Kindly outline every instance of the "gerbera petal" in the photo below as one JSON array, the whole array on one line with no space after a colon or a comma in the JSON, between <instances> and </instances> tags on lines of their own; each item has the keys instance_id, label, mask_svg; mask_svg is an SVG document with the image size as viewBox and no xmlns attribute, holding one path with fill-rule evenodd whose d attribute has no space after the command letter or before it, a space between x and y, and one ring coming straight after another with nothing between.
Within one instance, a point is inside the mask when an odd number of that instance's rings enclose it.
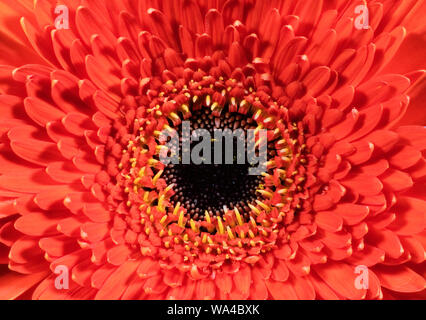
<instances>
[{"instance_id":1,"label":"gerbera petal","mask_svg":"<svg viewBox=\"0 0 426 320\"><path fill-rule=\"evenodd\" d=\"M351 268L348 264L342 263L338 263L329 261L326 265L318 265L314 267L315 272L321 277L323 281L329 285L335 292L344 297L350 299L355 299L353 300L361 299L365 296L366 292L365 290L359 290L355 287L354 283L356 275L353 268Z\"/></svg>"},{"instance_id":2,"label":"gerbera petal","mask_svg":"<svg viewBox=\"0 0 426 320\"><path fill-rule=\"evenodd\" d=\"M14 242L9 253L9 258L14 261L18 263L26 263L32 260L43 256L43 252L38 246L38 240L39 239L27 236L25 236Z\"/></svg>"},{"instance_id":3,"label":"gerbera petal","mask_svg":"<svg viewBox=\"0 0 426 320\"><path fill-rule=\"evenodd\" d=\"M214 299L216 295L215 290L215 285L213 280L207 279L203 279L199 281L197 281L197 282L195 290L195 297L199 300L212 300Z\"/></svg>"},{"instance_id":4,"label":"gerbera petal","mask_svg":"<svg viewBox=\"0 0 426 320\"><path fill-rule=\"evenodd\" d=\"M370 230L366 237L366 239L371 245L375 246L384 251L385 251L386 255L392 258L396 259L400 257L404 252L404 250L400 242L398 236L394 232L387 230L377 230L371 227Z\"/></svg>"},{"instance_id":5,"label":"gerbera petal","mask_svg":"<svg viewBox=\"0 0 426 320\"><path fill-rule=\"evenodd\" d=\"M117 299L121 297L127 287L129 283L130 278L134 273L140 263L139 261L127 261L115 270L108 278L97 293L95 299L101 300L107 298Z\"/></svg>"},{"instance_id":6,"label":"gerbera petal","mask_svg":"<svg viewBox=\"0 0 426 320\"><path fill-rule=\"evenodd\" d=\"M6 275L3 275L0 279L0 298L4 300L9 300L17 298L46 277L47 273L44 270L43 272L35 273L27 275L20 274L15 272L11 272Z\"/></svg>"},{"instance_id":7,"label":"gerbera petal","mask_svg":"<svg viewBox=\"0 0 426 320\"><path fill-rule=\"evenodd\" d=\"M419 264L423 262L426 258L426 251L423 247L420 241L419 241L414 237L400 237L400 240L404 248L404 250L409 252L411 257L411 261L412 261L417 264Z\"/></svg>"},{"instance_id":8,"label":"gerbera petal","mask_svg":"<svg viewBox=\"0 0 426 320\"><path fill-rule=\"evenodd\" d=\"M193 298L195 290L196 285L196 281L194 281L188 278L186 278L184 283L182 286L175 288L171 289L169 293L168 294L168 299L187 300L189 300Z\"/></svg>"},{"instance_id":9,"label":"gerbera petal","mask_svg":"<svg viewBox=\"0 0 426 320\"><path fill-rule=\"evenodd\" d=\"M293 287L289 283L285 282L280 282L272 280L266 280L266 286L271 296L276 300L296 300L297 298L296 292L295 292Z\"/></svg>"},{"instance_id":10,"label":"gerbera petal","mask_svg":"<svg viewBox=\"0 0 426 320\"><path fill-rule=\"evenodd\" d=\"M396 266L392 267L386 266L377 266L373 268L374 272L377 276L382 286L388 289L399 292L416 292L424 290L426 286L426 283L423 277L422 277L415 272L409 268L404 266Z\"/></svg>"},{"instance_id":11,"label":"gerbera petal","mask_svg":"<svg viewBox=\"0 0 426 320\"><path fill-rule=\"evenodd\" d=\"M389 160L392 165L400 169L406 169L414 165L420 160L422 156L420 151L419 151L413 147L407 146L405 146L401 148L397 150L396 150L390 155Z\"/></svg>"},{"instance_id":12,"label":"gerbera petal","mask_svg":"<svg viewBox=\"0 0 426 320\"><path fill-rule=\"evenodd\" d=\"M40 248L45 251L49 255L55 257L60 257L66 255L66 254L75 250L79 247L75 240L71 238L64 236L61 235L57 236L53 236L40 239L39 244Z\"/></svg>"},{"instance_id":13,"label":"gerbera petal","mask_svg":"<svg viewBox=\"0 0 426 320\"><path fill-rule=\"evenodd\" d=\"M390 169L380 176L380 180L382 181L385 186L392 190L397 191L402 191L409 188L413 186L413 182L410 176L406 173L398 170Z\"/></svg>"},{"instance_id":14,"label":"gerbera petal","mask_svg":"<svg viewBox=\"0 0 426 320\"><path fill-rule=\"evenodd\" d=\"M302 277L298 279L293 281L294 289L296 294L300 300L314 300L316 296L315 289L311 282L310 282L309 278L305 277Z\"/></svg>"},{"instance_id":15,"label":"gerbera petal","mask_svg":"<svg viewBox=\"0 0 426 320\"><path fill-rule=\"evenodd\" d=\"M13 140L10 145L12 149L17 155L26 160L32 163L40 165L47 165L51 161L58 161L62 160L58 154L56 145L52 143L34 139L29 139L25 140Z\"/></svg>"},{"instance_id":16,"label":"gerbera petal","mask_svg":"<svg viewBox=\"0 0 426 320\"><path fill-rule=\"evenodd\" d=\"M48 215L45 213L32 213L21 217L17 219L14 225L17 230L25 234L32 236L46 236L53 235L58 233L57 228L59 221L67 216L66 212L60 212L54 215Z\"/></svg>"},{"instance_id":17,"label":"gerbera petal","mask_svg":"<svg viewBox=\"0 0 426 320\"><path fill-rule=\"evenodd\" d=\"M410 235L422 232L424 230L426 221L425 212L426 214L426 201L414 198L408 197L399 197L397 205L394 209L397 213L395 221L389 225L389 229L394 230L397 234L406 235Z\"/></svg>"},{"instance_id":18,"label":"gerbera petal","mask_svg":"<svg viewBox=\"0 0 426 320\"><path fill-rule=\"evenodd\" d=\"M273 271L272 269L271 279L275 280L276 281L283 282L287 281L287 280L289 276L289 271L284 261L280 260L276 260L275 263Z\"/></svg>"},{"instance_id":19,"label":"gerbera petal","mask_svg":"<svg viewBox=\"0 0 426 320\"><path fill-rule=\"evenodd\" d=\"M329 231L337 231L341 230L343 224L343 220L341 216L332 212L320 212L316 215L315 219L316 223L322 228Z\"/></svg>"},{"instance_id":20,"label":"gerbera petal","mask_svg":"<svg viewBox=\"0 0 426 320\"><path fill-rule=\"evenodd\" d=\"M354 191L358 192L362 195L368 196L371 195L375 195L379 193L383 188L383 184L376 177L364 175L355 175L350 178L348 177L341 181L342 184L350 188Z\"/></svg>"},{"instance_id":21,"label":"gerbera petal","mask_svg":"<svg viewBox=\"0 0 426 320\"><path fill-rule=\"evenodd\" d=\"M232 276L226 273L218 273L216 277L216 284L220 290L224 292L225 294L229 294L231 291L233 284L233 280Z\"/></svg>"},{"instance_id":22,"label":"gerbera petal","mask_svg":"<svg viewBox=\"0 0 426 320\"><path fill-rule=\"evenodd\" d=\"M47 122L54 121L63 117L64 113L40 99L32 97L27 97L24 101L26 113L37 123L43 127Z\"/></svg>"},{"instance_id":23,"label":"gerbera petal","mask_svg":"<svg viewBox=\"0 0 426 320\"><path fill-rule=\"evenodd\" d=\"M92 275L99 267L93 264L90 260L91 259L87 259L75 265L72 269L72 279L81 286L88 287L92 286L91 285L91 277Z\"/></svg>"},{"instance_id":24,"label":"gerbera petal","mask_svg":"<svg viewBox=\"0 0 426 320\"><path fill-rule=\"evenodd\" d=\"M400 127L396 130L399 135L413 146L419 150L423 152L426 148L426 129L425 127L417 126L404 126Z\"/></svg>"},{"instance_id":25,"label":"gerbera petal","mask_svg":"<svg viewBox=\"0 0 426 320\"><path fill-rule=\"evenodd\" d=\"M311 273L308 277L312 284L315 289L317 295L323 299L330 300L338 300L340 299L338 295L324 282L322 280L319 276L314 273Z\"/></svg>"},{"instance_id":26,"label":"gerbera petal","mask_svg":"<svg viewBox=\"0 0 426 320\"><path fill-rule=\"evenodd\" d=\"M91 283L92 287L99 289L103 286L105 282L110 276L112 274L117 270L117 267L108 264L104 264L106 265L103 265L91 275Z\"/></svg>"},{"instance_id":27,"label":"gerbera petal","mask_svg":"<svg viewBox=\"0 0 426 320\"><path fill-rule=\"evenodd\" d=\"M365 245L363 249L359 251L355 251L349 260L353 265L364 265L368 267L373 266L382 262L385 260L385 251L382 250L373 246L367 245Z\"/></svg>"}]
</instances>

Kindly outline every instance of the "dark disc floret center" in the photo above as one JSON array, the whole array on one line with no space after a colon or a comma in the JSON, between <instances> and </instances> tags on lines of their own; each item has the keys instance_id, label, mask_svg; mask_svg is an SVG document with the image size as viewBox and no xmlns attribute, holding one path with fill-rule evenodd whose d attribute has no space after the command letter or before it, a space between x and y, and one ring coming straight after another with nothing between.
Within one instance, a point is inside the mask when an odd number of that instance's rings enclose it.
<instances>
[{"instance_id":1,"label":"dark disc floret center","mask_svg":"<svg viewBox=\"0 0 426 320\"><path fill-rule=\"evenodd\" d=\"M256 191L262 184L264 178L260 175L249 175L250 164L246 161L243 165L237 163L237 137L233 141L233 164L226 164L224 155L222 164L215 164L212 160L212 164L194 164L191 160L190 164L170 164L165 167L163 175L168 184L173 184L175 193L171 198L171 202L175 205L178 203L187 210L187 214L194 220L203 219L206 211L212 216L222 216L226 209L232 209L237 208L244 217L250 212L249 204L253 203L257 196ZM214 138L214 129L221 130L229 129L233 131L240 129L245 133L245 140L247 140L247 130L256 128L257 124L249 116L229 112L226 107L220 116L214 116L208 108L203 108L192 112L192 116L187 120L190 124L191 131L198 129L206 129ZM181 128L176 128L180 137L180 146L182 146ZM211 153L212 157L217 150L212 142ZM198 142L190 141L191 149ZM247 142L244 147L247 148Z\"/></svg>"}]
</instances>

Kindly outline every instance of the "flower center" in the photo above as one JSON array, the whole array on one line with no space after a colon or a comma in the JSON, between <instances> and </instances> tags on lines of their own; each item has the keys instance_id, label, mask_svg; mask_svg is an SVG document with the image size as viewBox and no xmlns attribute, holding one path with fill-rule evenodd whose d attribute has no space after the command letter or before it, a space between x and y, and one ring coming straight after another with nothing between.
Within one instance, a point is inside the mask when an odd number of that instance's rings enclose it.
<instances>
[{"instance_id":1,"label":"flower center","mask_svg":"<svg viewBox=\"0 0 426 320\"><path fill-rule=\"evenodd\" d=\"M248 150L248 130L256 130L256 125L252 118L246 115L229 112L228 107L219 115L213 115L207 107L193 112L189 121L189 129L196 134L197 130L206 130L212 139L209 164L196 164L192 161L188 164L168 164L162 174L168 185L173 184L175 193L171 198L172 205L179 203L187 210L187 216L195 220L204 219L206 210L212 216L223 216L226 210L237 208L245 219L249 218L248 214L250 210L248 204L253 204L258 195L256 191L262 187L263 177L259 175L249 175L249 169L254 166L248 162L246 155ZM179 151L188 153L199 143L191 140L189 151L182 146L184 140L182 130L179 130ZM227 141L223 141L218 149L217 139L219 133L222 137L223 132L228 132ZM227 161L227 153L231 161ZM238 159L239 155L245 156Z\"/></svg>"},{"instance_id":2,"label":"flower center","mask_svg":"<svg viewBox=\"0 0 426 320\"><path fill-rule=\"evenodd\" d=\"M164 263L173 265L179 260L189 264L198 261L204 269L206 256L211 256L209 265L213 268L218 268L228 260L256 263L260 258L258 254L268 252L277 245L277 241L288 242L290 235L300 225L298 213L305 205L304 201L308 196L304 187L306 176L312 166L305 152L306 146L302 122L283 105L273 99L268 92L248 85L239 80L203 75L203 70L198 70L193 75L193 79L151 83L146 81L141 83L141 96L123 98L122 117L116 120L111 130L112 137L106 144L107 170L114 179L107 187L109 203L117 208L114 224L114 236L121 236L136 248L140 246L141 255L160 255ZM220 139L215 135L218 129L222 135ZM262 158L262 145L266 151ZM225 130L232 136L226 137ZM165 156L171 162L163 161ZM303 222L311 218L305 216Z\"/></svg>"}]
</instances>

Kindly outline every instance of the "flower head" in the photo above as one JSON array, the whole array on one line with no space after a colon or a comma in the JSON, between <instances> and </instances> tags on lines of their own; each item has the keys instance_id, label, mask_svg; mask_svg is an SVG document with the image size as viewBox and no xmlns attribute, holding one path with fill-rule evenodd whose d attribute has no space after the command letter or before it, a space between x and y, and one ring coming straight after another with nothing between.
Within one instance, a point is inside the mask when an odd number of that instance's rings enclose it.
<instances>
[{"instance_id":1,"label":"flower head","mask_svg":"<svg viewBox=\"0 0 426 320\"><path fill-rule=\"evenodd\" d=\"M420 298L425 292L426 205L425 184L426 117L421 98L425 91L424 62L413 48L422 44L424 1L390 2L379 1L202 1L188 0L166 1L97 1L9 0L0 6L4 11L1 22L12 34L1 34L5 54L0 54L0 133L0 264L0 298L132 299L376 299L396 297ZM167 148L163 134L179 135L177 148L184 154L193 145L190 138L182 136L184 123L211 134L215 129L236 130L245 137L253 136L255 146L267 145L266 168L258 175L246 174L253 164L214 165L207 163L174 164L161 162L161 155L178 152ZM69 288L61 291L56 286L58 266L70 271Z\"/></svg>"}]
</instances>

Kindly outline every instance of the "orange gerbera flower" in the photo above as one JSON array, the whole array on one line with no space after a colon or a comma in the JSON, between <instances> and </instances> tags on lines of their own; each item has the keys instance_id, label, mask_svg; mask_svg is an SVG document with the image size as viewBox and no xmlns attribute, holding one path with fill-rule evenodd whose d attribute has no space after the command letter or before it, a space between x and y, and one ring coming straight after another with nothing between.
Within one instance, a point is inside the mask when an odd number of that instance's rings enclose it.
<instances>
[{"instance_id":1,"label":"orange gerbera flower","mask_svg":"<svg viewBox=\"0 0 426 320\"><path fill-rule=\"evenodd\" d=\"M426 49L424 1L280 0L174 0L167 1L147 0L4 0L0 5L0 265L0 298L71 299L344 299L425 298L426 129L424 57ZM166 165L158 158L165 145L160 132L178 130L184 119L194 128L215 129L267 130L268 155L266 168L260 176L247 176L248 165Z\"/></svg>"}]
</instances>

